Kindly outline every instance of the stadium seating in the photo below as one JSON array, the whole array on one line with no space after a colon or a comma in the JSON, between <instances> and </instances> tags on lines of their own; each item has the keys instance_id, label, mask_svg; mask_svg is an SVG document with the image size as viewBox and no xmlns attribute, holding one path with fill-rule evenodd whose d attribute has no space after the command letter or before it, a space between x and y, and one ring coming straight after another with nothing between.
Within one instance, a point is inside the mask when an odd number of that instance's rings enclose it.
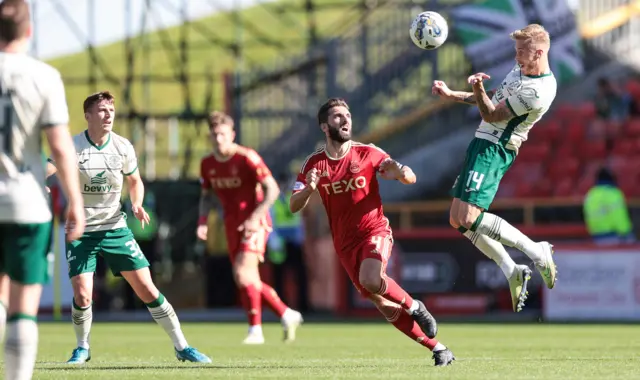
<instances>
[{"instance_id":1,"label":"stadium seating","mask_svg":"<svg viewBox=\"0 0 640 380\"><path fill-rule=\"evenodd\" d=\"M498 198L515 198L583 196L594 183L598 170L605 165L616 174L618 184L628 197L640 196L640 116L632 115L627 120L616 122L597 119L595 106L591 101L579 104L561 104L533 128L514 165L505 176L498 194ZM640 81L629 81L626 86L626 90L636 104L640 104Z\"/></svg>"}]
</instances>

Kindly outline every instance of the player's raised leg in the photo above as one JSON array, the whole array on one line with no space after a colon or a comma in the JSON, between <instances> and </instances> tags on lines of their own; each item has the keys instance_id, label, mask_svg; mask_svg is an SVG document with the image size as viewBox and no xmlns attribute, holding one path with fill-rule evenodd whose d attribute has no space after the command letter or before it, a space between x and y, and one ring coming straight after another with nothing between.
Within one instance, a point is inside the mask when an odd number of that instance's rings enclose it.
<instances>
[{"instance_id":1,"label":"player's raised leg","mask_svg":"<svg viewBox=\"0 0 640 380\"><path fill-rule=\"evenodd\" d=\"M528 296L527 287L531 274L531 270L525 265L517 265L510 256L502 244L492 239L485 235L477 233L462 227L458 221L463 209L470 214L472 219L474 214L482 212L480 209L472 207L466 208L465 203L455 197L451 207L450 224L459 231L466 237L486 256L495 262L500 268L508 280L512 301L513 310L517 312L521 311Z\"/></svg>"},{"instance_id":2,"label":"player's raised leg","mask_svg":"<svg viewBox=\"0 0 640 380\"><path fill-rule=\"evenodd\" d=\"M450 350L441 343L436 340L425 335L418 323L398 304L388 300L378 294L373 294L368 296L388 322L414 341L427 348L433 352L433 357L436 366L445 366L450 364L455 358Z\"/></svg>"},{"instance_id":3,"label":"player's raised leg","mask_svg":"<svg viewBox=\"0 0 640 380\"><path fill-rule=\"evenodd\" d=\"M148 267L144 267L133 271L122 271L121 274L132 287L137 296L145 303L154 320L162 327L173 342L176 357L181 361L185 361L205 363L212 363L211 359L194 348L189 345L181 329L179 320L172 306L159 291L153 282Z\"/></svg>"},{"instance_id":4,"label":"player's raised leg","mask_svg":"<svg viewBox=\"0 0 640 380\"><path fill-rule=\"evenodd\" d=\"M556 267L552 257L553 251L553 246L549 243L545 241L541 242L535 242L497 215L484 211L479 213L475 219L470 218L462 220L462 225L470 230L487 236L507 246L516 248L523 252L533 261L541 275L547 287L551 289L554 287L556 279Z\"/></svg>"},{"instance_id":5,"label":"player's raised leg","mask_svg":"<svg viewBox=\"0 0 640 380\"><path fill-rule=\"evenodd\" d=\"M358 277L359 285L368 292L375 295L379 295L395 304L400 305L405 311L409 315L417 322L426 335L430 338L434 338L437 334L437 324L435 319L428 311L422 302L414 299L391 278L386 275L385 270L385 264L390 254L392 246L392 242L390 236L382 237L373 237L371 244L367 243L361 250L361 257L363 258L358 271Z\"/></svg>"}]
</instances>

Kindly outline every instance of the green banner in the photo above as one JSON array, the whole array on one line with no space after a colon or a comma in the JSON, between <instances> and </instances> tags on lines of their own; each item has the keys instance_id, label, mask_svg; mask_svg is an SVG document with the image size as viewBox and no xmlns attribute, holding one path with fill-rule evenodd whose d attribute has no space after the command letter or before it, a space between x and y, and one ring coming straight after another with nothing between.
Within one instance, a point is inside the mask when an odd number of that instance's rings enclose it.
<instances>
[{"instance_id":1,"label":"green banner","mask_svg":"<svg viewBox=\"0 0 640 380\"><path fill-rule=\"evenodd\" d=\"M576 22L576 18L566 0L485 0L454 8L450 14L454 32L462 43L475 72L485 72L493 77L488 85L495 88L497 81L501 80L515 65L515 56L514 43L509 36L511 32L533 23L541 24L549 31L551 38L550 63L559 85L569 83L584 72L582 43Z\"/></svg>"}]
</instances>

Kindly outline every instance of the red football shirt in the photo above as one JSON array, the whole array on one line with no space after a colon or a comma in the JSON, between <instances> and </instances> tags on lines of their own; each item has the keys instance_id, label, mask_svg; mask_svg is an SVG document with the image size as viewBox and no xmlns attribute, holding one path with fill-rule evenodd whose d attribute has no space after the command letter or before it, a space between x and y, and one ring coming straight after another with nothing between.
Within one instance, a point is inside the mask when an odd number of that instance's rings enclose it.
<instances>
[{"instance_id":1,"label":"red football shirt","mask_svg":"<svg viewBox=\"0 0 640 380\"><path fill-rule=\"evenodd\" d=\"M317 169L320 177L317 188L327 213L335 247L338 254L347 253L354 249L365 240L381 233L391 234L388 218L384 216L377 175L381 163L390 157L386 152L376 146L352 142L350 149L343 157L338 159L330 158L322 148L306 158L293 189L294 193L301 191L306 185L306 173L313 168Z\"/></svg>"},{"instance_id":2,"label":"red football shirt","mask_svg":"<svg viewBox=\"0 0 640 380\"><path fill-rule=\"evenodd\" d=\"M220 200L223 208L225 225L229 228L235 229L245 221L252 214L256 207L264 198L264 193L260 183L266 178L271 176L271 172L257 152L249 148L238 146L236 153L224 161L220 161L212 154L204 158L201 162L201 185L203 189L212 189ZM268 213L265 222L271 227L271 219Z\"/></svg>"}]
</instances>

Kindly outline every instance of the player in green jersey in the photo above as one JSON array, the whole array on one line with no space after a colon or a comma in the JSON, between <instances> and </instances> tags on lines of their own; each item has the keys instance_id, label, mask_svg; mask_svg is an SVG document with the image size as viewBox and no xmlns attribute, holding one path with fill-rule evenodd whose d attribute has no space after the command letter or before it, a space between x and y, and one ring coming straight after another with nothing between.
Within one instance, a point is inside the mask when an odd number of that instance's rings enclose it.
<instances>
[{"instance_id":1,"label":"player in green jersey","mask_svg":"<svg viewBox=\"0 0 640 380\"><path fill-rule=\"evenodd\" d=\"M127 225L120 201L125 179L127 183L134 216L145 226L150 220L142 205L145 189L138 170L136 154L132 145L128 140L112 131L115 114L114 97L107 91L90 95L83 104L88 129L72 138L76 149L80 176L80 187L83 196L87 224L85 232L80 239L73 241L67 245L67 259L74 295L72 310L72 319L78 344L67 363L80 364L90 360L89 337L92 320L92 306L93 279L98 255L103 256L114 275L124 277L138 296L147 306L152 316L171 338L177 359L184 361L210 363L211 359L189 346L182 332L178 318L172 306L159 291L152 281L148 262ZM48 176L56 172L55 163L50 161L47 171Z\"/></svg>"},{"instance_id":2,"label":"player in green jersey","mask_svg":"<svg viewBox=\"0 0 640 380\"><path fill-rule=\"evenodd\" d=\"M50 249L52 216L45 189L45 167L41 155L43 130L51 149L51 153L60 164L60 183L70 202L66 217L75 226L69 231L68 239L78 238L84 231L84 218L82 198L79 190L74 148L67 125L69 118L64 86L58 70L27 55L32 29L28 2L14 0L5 0L0 5L0 302L0 340L4 337L4 379L31 380L38 348L38 335L37 317L43 285L48 281L48 254Z\"/></svg>"},{"instance_id":3,"label":"player in green jersey","mask_svg":"<svg viewBox=\"0 0 640 380\"><path fill-rule=\"evenodd\" d=\"M557 85L549 64L548 55L550 44L549 34L541 25L533 24L513 32L510 37L515 40L516 64L491 97L484 89L483 80L491 78L482 72L468 77L473 92L451 91L443 81L434 81L432 93L445 99L477 105L482 117L480 125L467 150L463 167L450 192L454 198L450 210L450 223L468 238L487 256L498 264L508 280L511 292L514 311L521 311L527 296L526 287L532 271L525 265L516 265L503 246L515 247L525 253L535 264L548 288L553 288L556 280L556 267L552 257L552 246L547 242L535 242L501 218L487 211L495 196L501 179L514 162L521 145L526 140L529 131L549 109L556 95Z\"/></svg>"}]
</instances>

